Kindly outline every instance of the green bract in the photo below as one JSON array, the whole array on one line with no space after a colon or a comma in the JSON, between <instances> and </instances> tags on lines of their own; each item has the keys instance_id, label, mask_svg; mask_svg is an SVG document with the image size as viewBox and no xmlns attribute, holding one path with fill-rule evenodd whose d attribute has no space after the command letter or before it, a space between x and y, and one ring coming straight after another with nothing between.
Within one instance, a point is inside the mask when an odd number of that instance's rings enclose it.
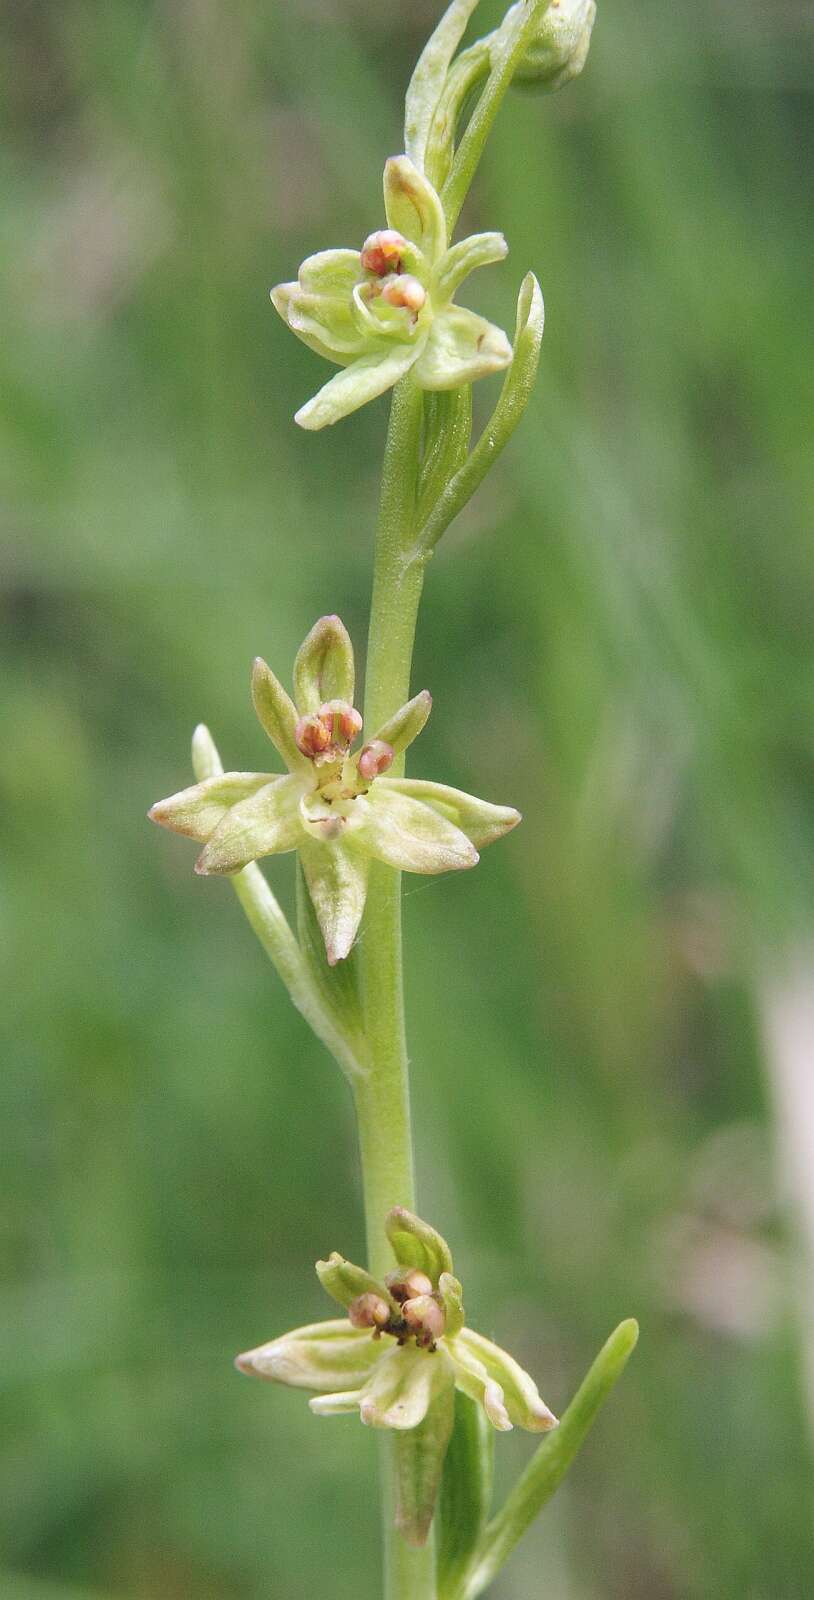
<instances>
[{"instance_id":1,"label":"green bract","mask_svg":"<svg viewBox=\"0 0 814 1600\"><path fill-rule=\"evenodd\" d=\"M336 1254L316 1266L323 1287L348 1310L348 1317L302 1327L237 1357L237 1366L246 1373L315 1392L310 1409L322 1416L358 1412L365 1425L402 1432L422 1428L422 1502L401 1506L401 1526L413 1542L420 1542L429 1529L451 1425L449 1402L455 1387L478 1404L495 1430L508 1431L515 1425L532 1432L545 1432L558 1424L530 1376L502 1348L465 1326L461 1286L451 1272L452 1260L447 1243L426 1223L401 1206L388 1213L386 1228L398 1266L383 1284Z\"/></svg>"},{"instance_id":2,"label":"green bract","mask_svg":"<svg viewBox=\"0 0 814 1600\"><path fill-rule=\"evenodd\" d=\"M350 748L362 731L362 719L353 706L354 662L352 644L338 616L326 616L315 624L298 654L294 670L296 705L266 664L258 658L253 671L253 697L258 717L289 770L286 774L227 772L212 776L151 807L151 820L205 844L195 868L202 875L232 874L261 857L297 850L331 965L348 955L358 930L366 898L369 861L373 856L397 869L428 875L472 867L478 862L478 849L496 840L520 821L517 810L496 806L448 786L424 780L385 776L396 755L405 749L423 728L433 703L427 690L417 695L355 751Z\"/></svg>"},{"instance_id":3,"label":"green bract","mask_svg":"<svg viewBox=\"0 0 814 1600\"><path fill-rule=\"evenodd\" d=\"M310 257L302 264L297 281L279 285L270 292L273 303L290 328L312 349L343 368L296 415L296 422L310 430L332 424L392 387L410 369L422 389L437 391L455 389L509 366L513 350L504 332L472 312L453 304L453 297L463 280L478 267L502 260L508 252L501 233L479 234L448 248L445 213L435 189L410 158L404 155L388 159L384 174L384 200L388 227L370 236L361 252L348 249L329 250Z\"/></svg>"}]
</instances>

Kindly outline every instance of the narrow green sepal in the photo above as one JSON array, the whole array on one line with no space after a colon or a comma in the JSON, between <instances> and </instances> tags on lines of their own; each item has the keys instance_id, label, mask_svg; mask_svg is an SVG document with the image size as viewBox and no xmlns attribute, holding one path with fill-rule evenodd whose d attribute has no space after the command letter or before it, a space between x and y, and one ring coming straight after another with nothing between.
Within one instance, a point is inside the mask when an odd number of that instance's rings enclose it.
<instances>
[{"instance_id":1,"label":"narrow green sepal","mask_svg":"<svg viewBox=\"0 0 814 1600\"><path fill-rule=\"evenodd\" d=\"M271 779L255 792L229 808L209 838L195 865L195 871L201 875L227 875L238 871L250 862L272 854L284 853L297 848L301 832L299 817L300 781L293 773Z\"/></svg>"},{"instance_id":2,"label":"narrow green sepal","mask_svg":"<svg viewBox=\"0 0 814 1600\"><path fill-rule=\"evenodd\" d=\"M308 890L323 937L328 965L333 966L350 954L364 910L370 861L365 855L347 850L340 843L321 842L303 834L298 847L300 861Z\"/></svg>"},{"instance_id":3,"label":"narrow green sepal","mask_svg":"<svg viewBox=\"0 0 814 1600\"><path fill-rule=\"evenodd\" d=\"M327 1394L337 1390L361 1389L379 1360L379 1348L365 1330L355 1330L346 1319L335 1319L298 1328L237 1357L234 1365L242 1372L291 1387L308 1389Z\"/></svg>"},{"instance_id":4,"label":"narrow green sepal","mask_svg":"<svg viewBox=\"0 0 814 1600\"><path fill-rule=\"evenodd\" d=\"M301 772L308 769L309 764L297 747L295 736L297 713L292 700L265 661L259 657L253 662L252 677L252 697L256 713L261 724L291 772Z\"/></svg>"},{"instance_id":5,"label":"narrow green sepal","mask_svg":"<svg viewBox=\"0 0 814 1600\"><path fill-rule=\"evenodd\" d=\"M414 243L432 265L436 262L446 246L446 223L440 200L432 185L406 155L388 158L384 172L384 196L386 213L389 226Z\"/></svg>"},{"instance_id":6,"label":"narrow green sepal","mask_svg":"<svg viewBox=\"0 0 814 1600\"><path fill-rule=\"evenodd\" d=\"M275 781L273 774L255 774L230 772L212 776L199 783L154 804L148 813L149 819L170 830L205 843L233 807Z\"/></svg>"},{"instance_id":7,"label":"narrow green sepal","mask_svg":"<svg viewBox=\"0 0 814 1600\"><path fill-rule=\"evenodd\" d=\"M475 866L480 857L466 835L435 808L425 805L408 794L402 794L384 778L378 778L367 796L361 796L355 801L354 828L349 840L355 855L360 848L397 869L429 875L455 870L466 870Z\"/></svg>"},{"instance_id":8,"label":"narrow green sepal","mask_svg":"<svg viewBox=\"0 0 814 1600\"><path fill-rule=\"evenodd\" d=\"M354 654L351 638L338 615L327 615L318 619L309 632L299 650L294 665L293 678L296 707L301 714L314 713L327 701L338 700L353 704L355 685Z\"/></svg>"},{"instance_id":9,"label":"narrow green sepal","mask_svg":"<svg viewBox=\"0 0 814 1600\"><path fill-rule=\"evenodd\" d=\"M402 706L376 733L375 738L388 744L396 755L405 751L422 731L429 717L432 707L432 696L428 690L423 690Z\"/></svg>"},{"instance_id":10,"label":"narrow green sepal","mask_svg":"<svg viewBox=\"0 0 814 1600\"><path fill-rule=\"evenodd\" d=\"M362 1422L377 1429L412 1430L422 1423L430 1408L446 1389L452 1390L454 1379L452 1363L445 1350L440 1347L433 1353L407 1345L402 1348L393 1348L381 1357L363 1388L359 1408Z\"/></svg>"},{"instance_id":11,"label":"narrow green sepal","mask_svg":"<svg viewBox=\"0 0 814 1600\"><path fill-rule=\"evenodd\" d=\"M439 1279L438 1292L442 1300L445 1316L445 1335L453 1338L464 1325L465 1319L462 1286L459 1280L448 1272L442 1272Z\"/></svg>"},{"instance_id":12,"label":"narrow green sepal","mask_svg":"<svg viewBox=\"0 0 814 1600\"><path fill-rule=\"evenodd\" d=\"M469 236L453 245L445 254L438 268L435 279L435 288L440 304L450 301L459 287L471 273L479 268L502 261L508 254L508 245L503 234L496 232L487 232Z\"/></svg>"},{"instance_id":13,"label":"narrow green sepal","mask_svg":"<svg viewBox=\"0 0 814 1600\"><path fill-rule=\"evenodd\" d=\"M344 1258L337 1252L332 1252L327 1261L319 1259L314 1266L322 1287L336 1302L347 1309L355 1299L366 1293L373 1293L386 1301L395 1313L398 1308L388 1289L363 1268L357 1266Z\"/></svg>"},{"instance_id":14,"label":"narrow green sepal","mask_svg":"<svg viewBox=\"0 0 814 1600\"><path fill-rule=\"evenodd\" d=\"M456 1391L454 1424L444 1464L438 1511L438 1548L437 1567L439 1596L446 1597L463 1591L465 1577L480 1540L491 1506L493 1479L495 1431L489 1422L482 1407L460 1391Z\"/></svg>"},{"instance_id":15,"label":"narrow green sepal","mask_svg":"<svg viewBox=\"0 0 814 1600\"><path fill-rule=\"evenodd\" d=\"M318 393L295 414L295 421L306 430L315 431L334 424L393 387L414 362L419 348L399 343L390 351L383 343L381 347L361 356L327 382Z\"/></svg>"},{"instance_id":16,"label":"narrow green sepal","mask_svg":"<svg viewBox=\"0 0 814 1600\"><path fill-rule=\"evenodd\" d=\"M438 1284L442 1273L452 1273L453 1263L449 1247L441 1235L428 1224L404 1207L394 1207L388 1214L385 1221L385 1230L399 1265L417 1268L426 1273L435 1288Z\"/></svg>"},{"instance_id":17,"label":"narrow green sepal","mask_svg":"<svg viewBox=\"0 0 814 1600\"><path fill-rule=\"evenodd\" d=\"M545 1432L558 1426L557 1418L543 1400L533 1379L508 1352L471 1328L463 1328L455 1342L455 1353L462 1355L464 1351L482 1365L490 1381L500 1387L506 1411L512 1425L534 1432Z\"/></svg>"},{"instance_id":18,"label":"narrow green sepal","mask_svg":"<svg viewBox=\"0 0 814 1600\"><path fill-rule=\"evenodd\" d=\"M307 885L301 863L298 858L296 880L297 930L300 948L326 1005L353 1043L355 1052L360 1062L366 1058L366 1047L362 1017L356 956L355 950L351 950L348 957L332 965L328 962L324 939Z\"/></svg>"},{"instance_id":19,"label":"narrow green sepal","mask_svg":"<svg viewBox=\"0 0 814 1600\"><path fill-rule=\"evenodd\" d=\"M512 348L504 331L468 309L452 304L438 314L432 324L422 352L415 363L415 378L421 387L431 390L455 389L505 369L512 362Z\"/></svg>"},{"instance_id":20,"label":"narrow green sepal","mask_svg":"<svg viewBox=\"0 0 814 1600\"><path fill-rule=\"evenodd\" d=\"M379 780L379 786L387 785L387 791L422 802L454 825L478 850L497 840L517 826L522 819L520 813L514 808L496 805L449 786L429 780L401 778L392 778L388 776Z\"/></svg>"},{"instance_id":21,"label":"narrow green sepal","mask_svg":"<svg viewBox=\"0 0 814 1600\"><path fill-rule=\"evenodd\" d=\"M410 1431L397 1434L394 1440L396 1501L396 1525L402 1537L411 1547L420 1548L426 1543L440 1491L445 1460L454 1422L455 1408L455 1391L451 1378L438 1392L423 1421ZM434 1362L444 1353L438 1351L428 1359Z\"/></svg>"},{"instance_id":22,"label":"narrow green sepal","mask_svg":"<svg viewBox=\"0 0 814 1600\"><path fill-rule=\"evenodd\" d=\"M204 723L199 723L194 730L191 743L191 756L193 771L199 783L223 775L223 766L216 745L209 729Z\"/></svg>"}]
</instances>

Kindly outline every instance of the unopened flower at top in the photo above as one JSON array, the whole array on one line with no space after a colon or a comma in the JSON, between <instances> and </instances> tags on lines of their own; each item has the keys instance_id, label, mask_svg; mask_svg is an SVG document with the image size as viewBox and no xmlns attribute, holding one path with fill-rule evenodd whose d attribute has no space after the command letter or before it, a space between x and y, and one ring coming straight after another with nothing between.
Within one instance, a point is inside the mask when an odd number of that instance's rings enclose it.
<instances>
[{"instance_id":1,"label":"unopened flower at top","mask_svg":"<svg viewBox=\"0 0 814 1600\"><path fill-rule=\"evenodd\" d=\"M232 874L261 857L297 850L331 965L349 955L364 909L370 860L374 857L397 869L429 875L477 865L478 849L496 840L520 821L517 810L494 805L440 783L393 776L388 769L424 727L432 705L426 690L404 705L371 739L361 740L362 718L354 706L354 655L351 641L338 616L321 617L305 639L294 664L294 702L263 660L255 661L252 688L258 718L288 768L287 774L227 772L198 783L152 806L150 819L204 844L195 869L203 875Z\"/></svg>"},{"instance_id":2,"label":"unopened flower at top","mask_svg":"<svg viewBox=\"0 0 814 1600\"><path fill-rule=\"evenodd\" d=\"M304 260L296 282L280 284L270 292L274 305L289 327L312 349L343 368L295 416L301 427L314 430L336 422L386 391L411 369L420 387L429 390L455 389L510 365L512 348L504 332L478 315L452 303L458 287L475 268L502 260L508 252L502 233L476 234L448 248L446 220L439 197L428 180L406 155L389 159L384 172L384 199L388 227L370 235L361 250L329 249Z\"/></svg>"}]
</instances>

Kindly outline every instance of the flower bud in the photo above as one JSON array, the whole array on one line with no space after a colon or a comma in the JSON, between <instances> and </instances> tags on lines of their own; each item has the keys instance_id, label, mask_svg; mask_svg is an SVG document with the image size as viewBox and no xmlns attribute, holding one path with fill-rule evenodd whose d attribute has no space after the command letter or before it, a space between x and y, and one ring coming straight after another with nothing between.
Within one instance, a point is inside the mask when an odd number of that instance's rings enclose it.
<instances>
[{"instance_id":1,"label":"flower bud","mask_svg":"<svg viewBox=\"0 0 814 1600\"><path fill-rule=\"evenodd\" d=\"M387 1326L391 1316L391 1310L387 1301L377 1294L369 1292L361 1295L350 1303L347 1309L348 1318L354 1328L372 1328L378 1332Z\"/></svg>"},{"instance_id":2,"label":"flower bud","mask_svg":"<svg viewBox=\"0 0 814 1600\"><path fill-rule=\"evenodd\" d=\"M516 74L517 82L534 82L551 91L561 88L581 72L586 62L596 11L595 0L551 0Z\"/></svg>"},{"instance_id":3,"label":"flower bud","mask_svg":"<svg viewBox=\"0 0 814 1600\"><path fill-rule=\"evenodd\" d=\"M388 1275L386 1282L387 1287L394 1299L401 1305L412 1298L431 1295L433 1286L430 1278L421 1269L400 1269Z\"/></svg>"},{"instance_id":4,"label":"flower bud","mask_svg":"<svg viewBox=\"0 0 814 1600\"><path fill-rule=\"evenodd\" d=\"M305 755L312 759L324 753L332 743L332 729L330 721L326 721L323 716L311 714L300 718L295 728L295 741L299 750Z\"/></svg>"},{"instance_id":5,"label":"flower bud","mask_svg":"<svg viewBox=\"0 0 814 1600\"><path fill-rule=\"evenodd\" d=\"M381 289L381 298L394 307L404 308L417 315L426 302L426 291L418 279L409 274L388 276Z\"/></svg>"},{"instance_id":6,"label":"flower bud","mask_svg":"<svg viewBox=\"0 0 814 1600\"><path fill-rule=\"evenodd\" d=\"M339 700L332 700L321 705L319 709L319 717L324 723L329 733L329 742L347 747L362 730L363 720L359 712L347 702Z\"/></svg>"},{"instance_id":7,"label":"flower bud","mask_svg":"<svg viewBox=\"0 0 814 1600\"><path fill-rule=\"evenodd\" d=\"M405 1322L410 1330L415 1336L417 1344L424 1347L432 1346L443 1335L445 1328L445 1317L443 1309L431 1295L422 1294L406 1301L402 1308L402 1314Z\"/></svg>"},{"instance_id":8,"label":"flower bud","mask_svg":"<svg viewBox=\"0 0 814 1600\"><path fill-rule=\"evenodd\" d=\"M408 248L407 242L401 233L393 229L384 229L371 234L365 242L361 255L361 262L363 269L381 277L400 270L403 254Z\"/></svg>"},{"instance_id":9,"label":"flower bud","mask_svg":"<svg viewBox=\"0 0 814 1600\"><path fill-rule=\"evenodd\" d=\"M363 747L359 757L358 766L360 775L366 782L370 782L387 770L392 765L395 755L391 746L382 740L375 740Z\"/></svg>"}]
</instances>

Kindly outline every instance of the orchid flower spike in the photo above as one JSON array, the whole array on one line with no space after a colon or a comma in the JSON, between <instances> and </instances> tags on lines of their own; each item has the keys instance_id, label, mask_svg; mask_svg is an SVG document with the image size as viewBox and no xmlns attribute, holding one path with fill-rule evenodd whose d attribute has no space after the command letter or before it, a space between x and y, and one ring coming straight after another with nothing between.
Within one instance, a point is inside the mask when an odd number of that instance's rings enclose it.
<instances>
[{"instance_id":1,"label":"orchid flower spike","mask_svg":"<svg viewBox=\"0 0 814 1600\"><path fill-rule=\"evenodd\" d=\"M271 290L272 303L294 333L310 348L343 368L296 415L295 421L312 431L336 422L395 385L410 369L421 389L435 391L459 388L511 364L513 350L504 332L481 317L452 303L462 281L476 268L505 259L508 249L502 233L479 233L448 248L446 219L440 199L430 182L407 155L388 159L384 174L384 202L387 227L370 235L360 251L336 248L313 255L302 262L297 281L280 284Z\"/></svg>"},{"instance_id":2,"label":"orchid flower spike","mask_svg":"<svg viewBox=\"0 0 814 1600\"><path fill-rule=\"evenodd\" d=\"M461 1284L453 1274L453 1261L446 1241L428 1224L402 1207L390 1210L385 1225L397 1266L382 1282L335 1253L315 1266L323 1288L345 1309L346 1316L302 1327L237 1357L236 1366L243 1372L294 1387L315 1391L310 1410L322 1417L357 1411L363 1423L376 1429L412 1430L449 1415L448 1403L456 1387L480 1406L494 1429L505 1432L515 1426L540 1433L556 1427L557 1419L541 1398L534 1381L507 1352L466 1325ZM432 1475L433 1491L421 1507L417 1543L427 1536L449 1433L439 1421L437 1471Z\"/></svg>"},{"instance_id":3,"label":"orchid flower spike","mask_svg":"<svg viewBox=\"0 0 814 1600\"><path fill-rule=\"evenodd\" d=\"M441 783L393 776L388 772L396 757L412 743L428 719L432 702L428 690L417 694L369 739L362 739L362 718L354 706L354 651L348 634L337 615L320 618L303 643L294 664L294 701L262 659L255 661L252 686L256 715L288 768L287 774L225 772L156 803L148 813L152 821L204 844L195 869L202 875L234 874L258 858L297 850L331 965L349 955L364 911L370 859L375 858L397 869L430 875L475 866L479 849L501 837L521 820L517 810L492 804Z\"/></svg>"}]
</instances>

